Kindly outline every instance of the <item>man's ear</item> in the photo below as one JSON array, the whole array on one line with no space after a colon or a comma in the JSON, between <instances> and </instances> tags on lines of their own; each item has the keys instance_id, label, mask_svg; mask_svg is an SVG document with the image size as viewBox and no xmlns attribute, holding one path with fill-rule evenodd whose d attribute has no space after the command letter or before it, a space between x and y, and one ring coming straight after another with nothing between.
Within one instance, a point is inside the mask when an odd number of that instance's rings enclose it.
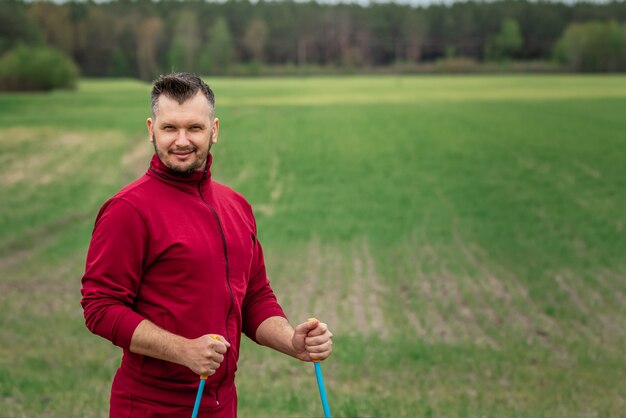
<instances>
[{"instance_id":1,"label":"man's ear","mask_svg":"<svg viewBox=\"0 0 626 418\"><path fill-rule=\"evenodd\" d=\"M212 145L213 144L217 143L218 139L219 131L219 118L214 118L211 135L210 141Z\"/></svg>"},{"instance_id":2,"label":"man's ear","mask_svg":"<svg viewBox=\"0 0 626 418\"><path fill-rule=\"evenodd\" d=\"M152 118L147 118L146 123L148 131L149 139L150 142L153 143L153 137L154 139L153 130L153 123Z\"/></svg>"}]
</instances>

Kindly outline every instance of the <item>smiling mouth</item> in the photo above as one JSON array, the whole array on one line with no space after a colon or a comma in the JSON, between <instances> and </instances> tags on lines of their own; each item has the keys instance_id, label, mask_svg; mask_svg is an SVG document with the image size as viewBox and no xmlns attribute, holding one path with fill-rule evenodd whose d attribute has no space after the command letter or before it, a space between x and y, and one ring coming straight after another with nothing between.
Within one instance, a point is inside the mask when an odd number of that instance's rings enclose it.
<instances>
[{"instance_id":1,"label":"smiling mouth","mask_svg":"<svg viewBox=\"0 0 626 418\"><path fill-rule=\"evenodd\" d=\"M191 160L194 154L194 150L186 150L184 151L178 150L176 151L172 151L171 150L170 155L172 155L175 160L181 163Z\"/></svg>"},{"instance_id":2,"label":"smiling mouth","mask_svg":"<svg viewBox=\"0 0 626 418\"><path fill-rule=\"evenodd\" d=\"M170 151L170 153L176 155L181 156L185 156L190 154L194 152L196 150L190 149L188 150L176 150Z\"/></svg>"}]
</instances>

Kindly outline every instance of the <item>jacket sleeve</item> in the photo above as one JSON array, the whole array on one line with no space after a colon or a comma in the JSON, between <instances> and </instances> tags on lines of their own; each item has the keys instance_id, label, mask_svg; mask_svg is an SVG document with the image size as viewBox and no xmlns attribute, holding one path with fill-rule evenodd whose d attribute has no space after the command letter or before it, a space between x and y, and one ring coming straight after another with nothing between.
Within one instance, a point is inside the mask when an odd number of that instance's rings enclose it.
<instances>
[{"instance_id":1,"label":"jacket sleeve","mask_svg":"<svg viewBox=\"0 0 626 418\"><path fill-rule=\"evenodd\" d=\"M134 207L124 200L114 197L103 206L96 220L87 256L85 273L82 279L82 304L86 325L90 331L109 340L116 345L128 350L135 329L144 318L132 309L142 274L148 237L146 224Z\"/></svg>"},{"instance_id":2,"label":"jacket sleeve","mask_svg":"<svg viewBox=\"0 0 626 418\"><path fill-rule=\"evenodd\" d=\"M252 263L251 276L247 288L242 307L243 327L244 332L249 338L258 343L256 339L256 332L260 324L267 319L274 316L286 317L282 309L277 300L266 275L266 271L262 247L254 235L254 250Z\"/></svg>"}]
</instances>

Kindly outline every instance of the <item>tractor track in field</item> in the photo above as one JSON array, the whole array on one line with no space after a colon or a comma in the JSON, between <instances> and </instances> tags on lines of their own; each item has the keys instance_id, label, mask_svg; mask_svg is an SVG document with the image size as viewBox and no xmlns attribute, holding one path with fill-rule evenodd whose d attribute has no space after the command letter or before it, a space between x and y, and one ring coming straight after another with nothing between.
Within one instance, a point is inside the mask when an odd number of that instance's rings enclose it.
<instances>
[{"instance_id":1,"label":"tractor track in field","mask_svg":"<svg viewBox=\"0 0 626 418\"><path fill-rule=\"evenodd\" d=\"M19 238L5 241L3 246L0 250L0 271L7 272L17 268L25 263L42 249L54 242L62 231L69 225L76 222L84 222L91 218L92 214L76 213L68 213L67 215L55 221L27 231L21 234Z\"/></svg>"},{"instance_id":2,"label":"tractor track in field","mask_svg":"<svg viewBox=\"0 0 626 418\"><path fill-rule=\"evenodd\" d=\"M424 320L418 314L413 307L420 293L418 289L422 284L425 277L423 271L416 262L414 269L412 264L401 270L404 273L397 290L401 296L402 302L402 310L404 314L402 319L408 320L409 330L421 339L425 341L428 336L428 331L425 326ZM411 273L416 277L411 281L408 277ZM412 263L414 261L413 257L409 257ZM411 251L411 256L413 255Z\"/></svg>"},{"instance_id":3,"label":"tractor track in field","mask_svg":"<svg viewBox=\"0 0 626 418\"><path fill-rule=\"evenodd\" d=\"M314 240L308 244L307 253L305 258L306 264L303 270L302 282L300 286L296 286L298 293L294 298L294 302L292 306L298 309L298 313L297 318L307 318L313 316L312 309L312 303L318 291L320 278L322 271L322 265L323 261L320 244L318 240ZM293 280L298 280L298 276L294 276Z\"/></svg>"},{"instance_id":4,"label":"tractor track in field","mask_svg":"<svg viewBox=\"0 0 626 418\"><path fill-rule=\"evenodd\" d=\"M285 180L283 177L279 176L280 159L277 154L273 154L267 182L271 189L268 197L266 201L253 204L256 211L267 216L273 216L275 213L277 205L283 193Z\"/></svg>"},{"instance_id":5,"label":"tractor track in field","mask_svg":"<svg viewBox=\"0 0 626 418\"><path fill-rule=\"evenodd\" d=\"M134 175L138 176L144 173L148 169L150 158L154 151L154 147L145 140L137 141L136 145L128 152L123 154L121 158L121 162L122 166L127 167Z\"/></svg>"},{"instance_id":6,"label":"tractor track in field","mask_svg":"<svg viewBox=\"0 0 626 418\"><path fill-rule=\"evenodd\" d=\"M353 291L354 298L353 302L355 320L359 328L367 335L374 333L383 338L388 337L388 329L386 325L381 307L380 297L384 295L383 290L378 281L375 264L367 242L364 242L357 246L353 250L353 264L354 268Z\"/></svg>"},{"instance_id":7,"label":"tractor track in field","mask_svg":"<svg viewBox=\"0 0 626 418\"><path fill-rule=\"evenodd\" d=\"M593 276L596 282L610 293L617 302L619 304L622 306L626 306L626 294L622 292L623 291L608 283L612 280L613 282L618 283L622 280L623 282L624 274L620 275L619 273L611 271L607 269L602 269Z\"/></svg>"},{"instance_id":8,"label":"tractor track in field","mask_svg":"<svg viewBox=\"0 0 626 418\"><path fill-rule=\"evenodd\" d=\"M365 298L364 283L362 271L362 260L354 254L352 255L353 269L354 273L353 274L352 287L349 293L349 303L352 307L352 323L353 321L357 331L358 332L365 335L370 335L370 330L368 325L365 302Z\"/></svg>"},{"instance_id":9,"label":"tractor track in field","mask_svg":"<svg viewBox=\"0 0 626 418\"><path fill-rule=\"evenodd\" d=\"M322 281L322 287L319 291L319 297L315 298L314 306L312 314L328 324L336 325L340 322L339 307L340 303L343 299L341 293L335 289L336 285L342 282L341 271L341 257L339 253L331 251L325 254L324 261L325 259Z\"/></svg>"},{"instance_id":10,"label":"tractor track in field","mask_svg":"<svg viewBox=\"0 0 626 418\"><path fill-rule=\"evenodd\" d=\"M23 152L23 150L7 150L3 156L6 161L0 174L0 185L9 187L21 184L26 184L30 187L46 185L60 181L72 174L81 161L87 159L101 148L100 141L114 143L123 140L123 135L115 131L98 132L98 141L93 140L88 133L72 132L61 132L57 129L49 129L39 128L26 130L14 128L0 135L0 143L5 135L9 136L13 132L17 132L22 141L36 140L47 147L55 150L55 152L45 153L30 153L25 157L16 157L11 154ZM58 157L63 154L63 158Z\"/></svg>"}]
</instances>

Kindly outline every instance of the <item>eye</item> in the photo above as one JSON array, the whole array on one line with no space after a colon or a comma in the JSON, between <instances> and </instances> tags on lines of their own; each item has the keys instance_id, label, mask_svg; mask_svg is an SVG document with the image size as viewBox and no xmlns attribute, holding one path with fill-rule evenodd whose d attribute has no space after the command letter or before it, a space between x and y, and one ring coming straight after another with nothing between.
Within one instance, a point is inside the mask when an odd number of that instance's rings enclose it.
<instances>
[{"instance_id":1,"label":"eye","mask_svg":"<svg viewBox=\"0 0 626 418\"><path fill-rule=\"evenodd\" d=\"M172 125L165 125L161 128L164 130L170 132L175 130L175 127Z\"/></svg>"},{"instance_id":2,"label":"eye","mask_svg":"<svg viewBox=\"0 0 626 418\"><path fill-rule=\"evenodd\" d=\"M194 132L198 132L202 130L202 127L197 125L194 125L190 127L190 131Z\"/></svg>"}]
</instances>

